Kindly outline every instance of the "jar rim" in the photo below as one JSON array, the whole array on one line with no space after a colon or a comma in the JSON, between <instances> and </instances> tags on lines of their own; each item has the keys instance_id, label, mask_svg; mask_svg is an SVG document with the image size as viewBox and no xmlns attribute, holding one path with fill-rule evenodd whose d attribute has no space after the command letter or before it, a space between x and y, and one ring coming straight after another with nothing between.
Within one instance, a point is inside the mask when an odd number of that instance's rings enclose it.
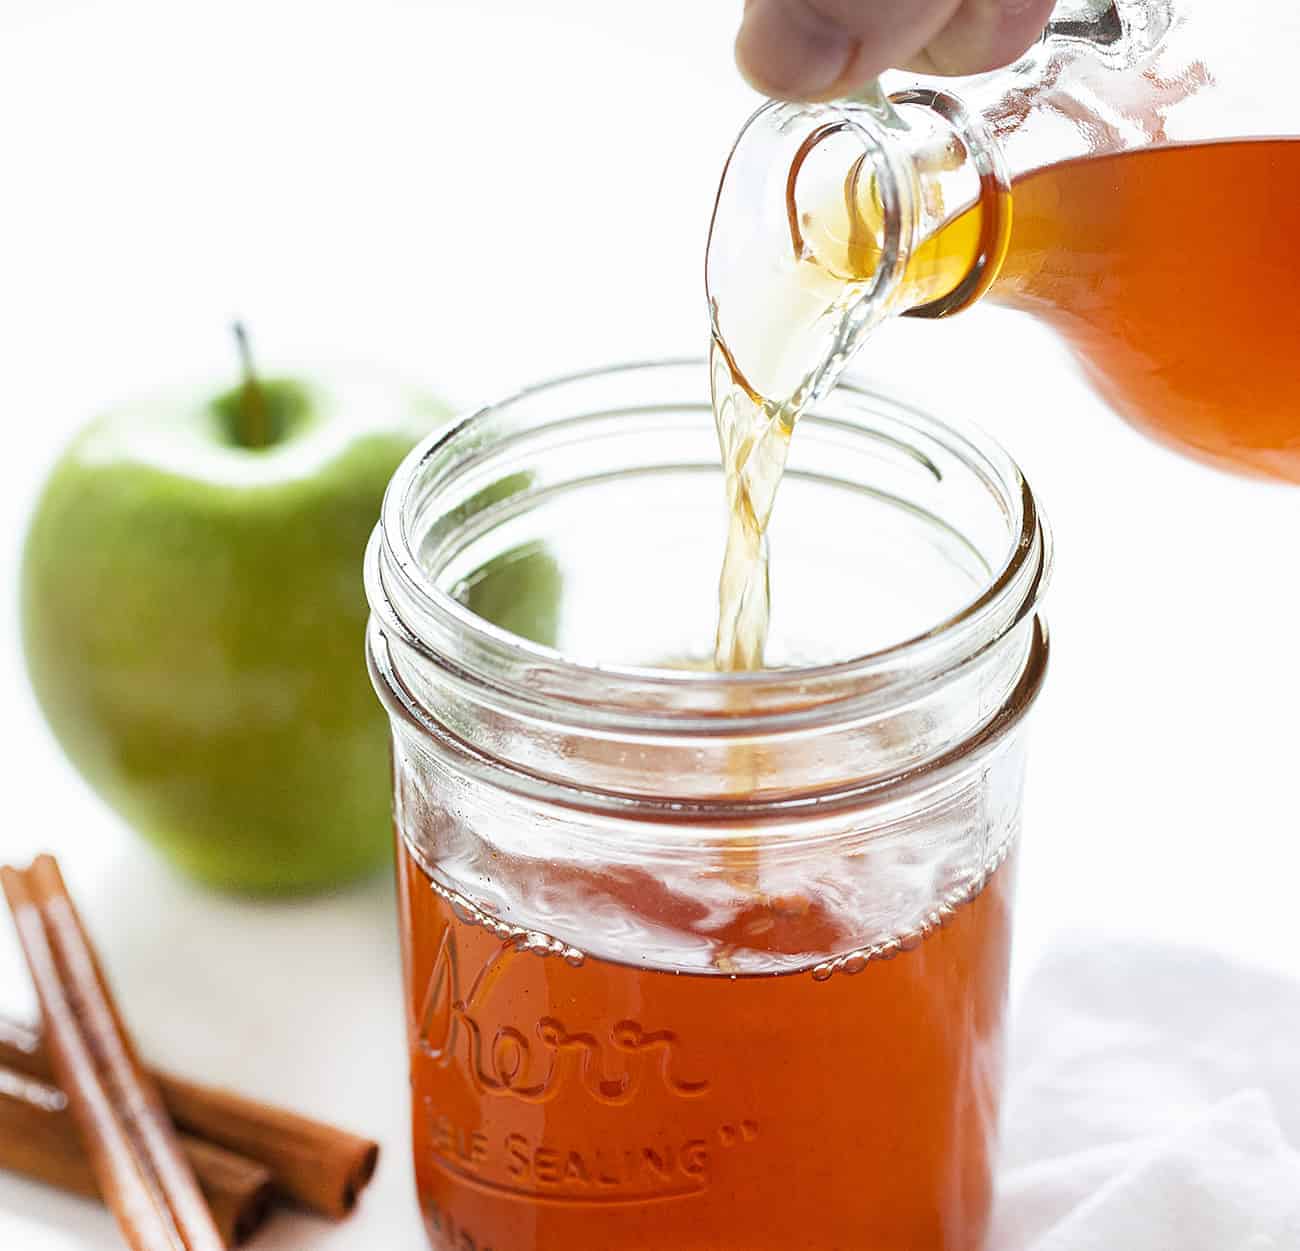
<instances>
[{"instance_id":1,"label":"jar rim","mask_svg":"<svg viewBox=\"0 0 1300 1251\"><path fill-rule=\"evenodd\" d=\"M485 404L418 444L404 460L390 482L367 560L366 581L371 607L390 626L402 626L405 641L429 654L429 641L411 626L413 617L436 626L438 635L456 639L463 648L509 661L544 666L550 678L568 679L576 689L597 686L607 697L613 687L635 688L641 711L647 691L670 693L746 691L756 697L777 687L808 689L877 687L883 676L905 670L923 653L940 649L958 635L972 636L981 652L1033 611L1048 581L1052 560L1050 532L1033 493L1018 466L998 443L972 423L938 418L886 391L845 379L836 390L876 408L883 405L917 423L929 435L940 434L972 464L979 464L989 485L999 488L1010 517L1020 521L1001 564L968 602L926 630L873 651L813 665L745 671L707 671L650 667L585 660L511 633L479 616L424 572L412 543L409 512L411 490L426 462L471 437L474 427L495 412L576 384L638 372L705 368L701 358L687 358L627 362L581 371L522 387L500 400ZM735 700L726 701L734 707L753 708L767 700ZM439 661L436 645L430 658Z\"/></svg>"}]
</instances>

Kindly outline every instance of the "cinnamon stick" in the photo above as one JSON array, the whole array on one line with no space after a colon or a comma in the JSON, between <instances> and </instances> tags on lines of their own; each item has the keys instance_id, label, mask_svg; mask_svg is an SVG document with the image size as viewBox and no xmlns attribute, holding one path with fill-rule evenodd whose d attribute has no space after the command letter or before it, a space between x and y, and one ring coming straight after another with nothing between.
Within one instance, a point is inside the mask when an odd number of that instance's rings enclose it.
<instances>
[{"instance_id":1,"label":"cinnamon stick","mask_svg":"<svg viewBox=\"0 0 1300 1251\"><path fill-rule=\"evenodd\" d=\"M69 1108L100 1191L132 1251L225 1251L222 1240L152 1080L142 1071L53 857L39 856L26 872L10 867L0 868L0 882L10 906L40 1003L51 1065Z\"/></svg>"},{"instance_id":2,"label":"cinnamon stick","mask_svg":"<svg viewBox=\"0 0 1300 1251\"><path fill-rule=\"evenodd\" d=\"M153 1070L164 1104L178 1128L198 1138L218 1144L268 1168L277 1191L301 1205L333 1219L341 1219L353 1209L359 1195L375 1171L380 1147L374 1141L278 1108ZM40 1080L49 1081L53 1075L38 1033L0 1016L0 1064Z\"/></svg>"},{"instance_id":3,"label":"cinnamon stick","mask_svg":"<svg viewBox=\"0 0 1300 1251\"><path fill-rule=\"evenodd\" d=\"M63 1093L55 1087L0 1066L0 1167L54 1187L91 1198L102 1198L98 1183L87 1159ZM250 1160L192 1137L180 1135L181 1146L197 1178L227 1249L240 1246L260 1228L271 1210L272 1186L269 1171Z\"/></svg>"}]
</instances>

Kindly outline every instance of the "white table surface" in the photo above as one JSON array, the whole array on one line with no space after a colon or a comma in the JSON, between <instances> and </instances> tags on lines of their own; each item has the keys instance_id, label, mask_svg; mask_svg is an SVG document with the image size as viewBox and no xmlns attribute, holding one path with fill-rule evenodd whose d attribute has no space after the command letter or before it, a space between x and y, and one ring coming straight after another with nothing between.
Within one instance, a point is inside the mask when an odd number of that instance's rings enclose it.
<instances>
[{"instance_id":1,"label":"white table surface","mask_svg":"<svg viewBox=\"0 0 1300 1251\"><path fill-rule=\"evenodd\" d=\"M0 10L0 393L6 414L0 468L0 726L6 734L4 860L47 848L60 854L143 1049L191 1072L355 1127L381 1138L386 1156L356 1219L334 1229L305 1218L278 1218L256 1245L394 1251L423 1246L410 1185L395 930L387 881L315 902L246 903L215 896L179 880L102 806L62 759L28 692L17 642L14 587L22 532L39 481L71 431L110 402L232 366L227 322L247 318L263 361L354 359L429 381L463 404L572 367L703 350L702 245L714 186L729 139L755 100L731 71L730 42L740 0L392 0L198 4L5 0ZM1158 451L1101 409L1047 333L1007 314L981 310L948 323L886 328L860 369L991 428L1022 461L1053 519L1059 559L1049 607L1056 655L1035 727L1021 886L1017 979L1055 934L1070 927L1204 944L1300 975L1300 822L1296 814L1300 493L1224 478ZM94 1206L0 1176L0 1249L116 1248L113 1224ZM0 924L0 1011L31 1012L26 976L6 924Z\"/></svg>"}]
</instances>

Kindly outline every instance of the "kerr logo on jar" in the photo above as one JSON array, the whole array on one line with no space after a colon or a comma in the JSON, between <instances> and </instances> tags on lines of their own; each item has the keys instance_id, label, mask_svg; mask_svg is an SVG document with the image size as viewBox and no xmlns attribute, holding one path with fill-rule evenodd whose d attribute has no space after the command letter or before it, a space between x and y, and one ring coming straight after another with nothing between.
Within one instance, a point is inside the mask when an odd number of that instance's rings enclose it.
<instances>
[{"instance_id":1,"label":"kerr logo on jar","mask_svg":"<svg viewBox=\"0 0 1300 1251\"><path fill-rule=\"evenodd\" d=\"M649 1029L635 1020L587 1021L583 1029L572 1028L554 1014L531 1021L518 1019L529 1003L538 1002L538 956L506 938L486 952L452 924L441 931L415 1026L414 1048L418 1105L417 1144L438 1173L481 1191L538 1201L614 1204L683 1198L705 1192L719 1156L755 1140L759 1126L753 1118L723 1121L710 1111L711 1082L690 1067L689 1053L672 1030ZM462 963L462 950L481 968L471 977ZM571 1002L563 994L544 1002ZM555 1109L542 1115L539 1104Z\"/></svg>"},{"instance_id":2,"label":"kerr logo on jar","mask_svg":"<svg viewBox=\"0 0 1300 1251\"><path fill-rule=\"evenodd\" d=\"M528 1032L511 1024L487 1030L479 1018L493 997L501 1004L511 1000L506 972L516 959L535 959L510 943L503 944L481 968L467 992L463 988L456 935L449 926L443 933L418 1022L417 1049L443 1068L459 1066L479 1094L512 1098L529 1103L545 1103L572 1089L581 1089L599 1103L616 1108L632 1103L649 1082L659 1082L668 1093L690 1100L707 1094L710 1082L683 1075L677 1036L670 1030L648 1030L634 1020L618 1020L603 1039L591 1032L568 1030L559 1018L543 1015Z\"/></svg>"}]
</instances>

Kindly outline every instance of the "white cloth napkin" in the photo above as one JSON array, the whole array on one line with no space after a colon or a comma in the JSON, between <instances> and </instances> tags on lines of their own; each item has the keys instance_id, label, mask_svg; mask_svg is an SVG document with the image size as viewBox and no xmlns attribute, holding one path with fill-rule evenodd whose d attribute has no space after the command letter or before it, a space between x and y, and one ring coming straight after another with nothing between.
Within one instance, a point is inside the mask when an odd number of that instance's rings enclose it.
<instances>
[{"instance_id":1,"label":"white cloth napkin","mask_svg":"<svg viewBox=\"0 0 1300 1251\"><path fill-rule=\"evenodd\" d=\"M1003 1125L1003 1159L991 1251L1300 1251L1300 985L1207 952L1077 940L1057 948L1032 975L1016 1007Z\"/></svg>"}]
</instances>

